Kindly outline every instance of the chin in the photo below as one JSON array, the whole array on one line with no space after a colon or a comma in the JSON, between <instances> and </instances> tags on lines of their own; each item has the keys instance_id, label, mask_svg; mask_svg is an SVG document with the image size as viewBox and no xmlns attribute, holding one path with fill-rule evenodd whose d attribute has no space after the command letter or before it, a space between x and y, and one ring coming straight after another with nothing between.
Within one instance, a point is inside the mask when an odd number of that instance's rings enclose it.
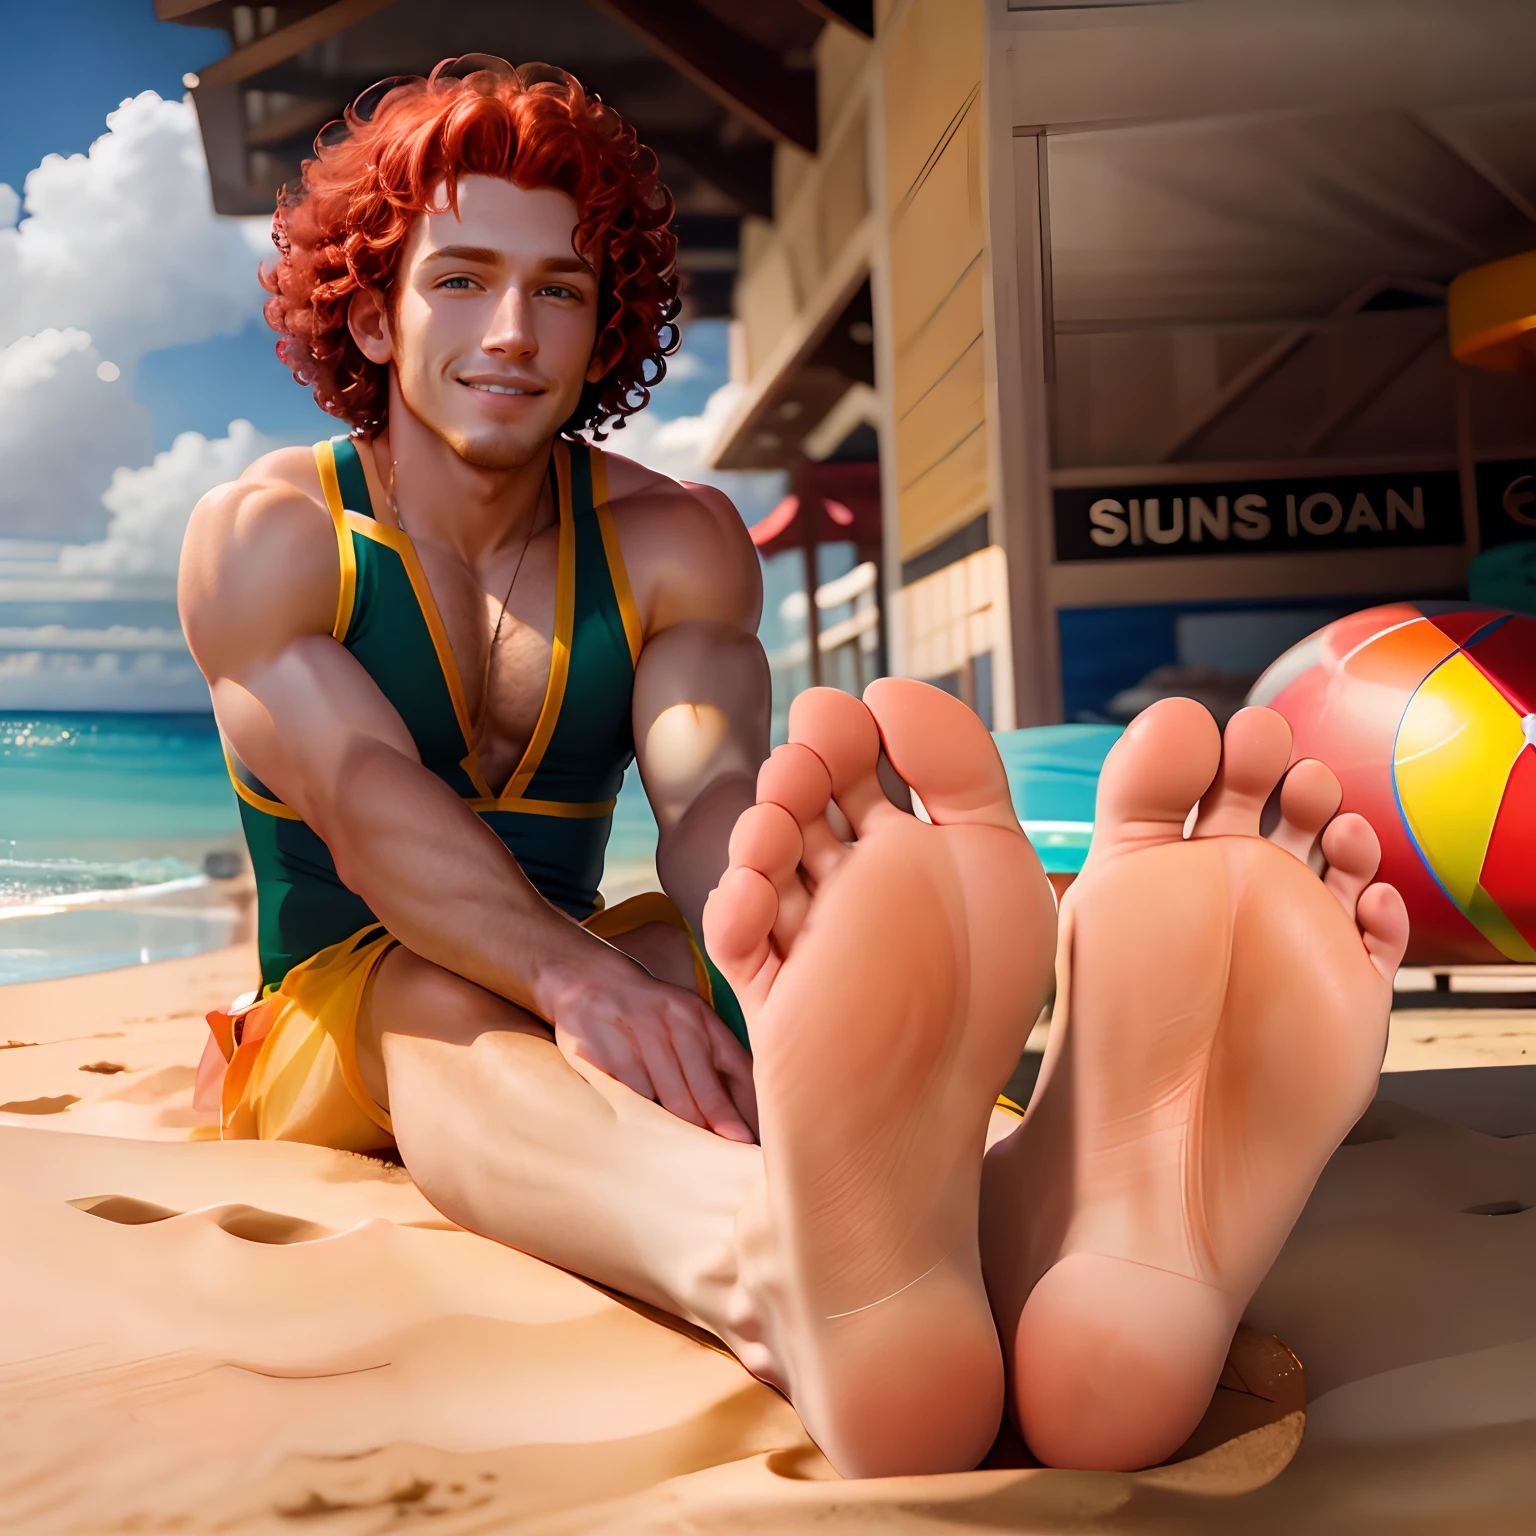
<instances>
[{"instance_id":1,"label":"chin","mask_svg":"<svg viewBox=\"0 0 1536 1536\"><path fill-rule=\"evenodd\" d=\"M429 424L436 433L465 462L477 468L500 471L518 469L532 461L549 443L558 431L559 422L549 424L526 421L511 425L493 425L484 422Z\"/></svg>"},{"instance_id":2,"label":"chin","mask_svg":"<svg viewBox=\"0 0 1536 1536\"><path fill-rule=\"evenodd\" d=\"M472 432L447 431L441 434L462 460L475 467L490 470L510 470L520 468L530 462L554 434L491 432L483 430Z\"/></svg>"}]
</instances>

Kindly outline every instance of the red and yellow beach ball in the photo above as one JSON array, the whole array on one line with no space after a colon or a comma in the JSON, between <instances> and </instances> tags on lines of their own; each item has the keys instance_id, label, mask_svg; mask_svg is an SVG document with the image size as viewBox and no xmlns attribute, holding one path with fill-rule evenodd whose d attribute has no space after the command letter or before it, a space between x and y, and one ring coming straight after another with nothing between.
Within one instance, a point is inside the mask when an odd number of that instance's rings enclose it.
<instances>
[{"instance_id":1,"label":"red and yellow beach ball","mask_svg":"<svg viewBox=\"0 0 1536 1536\"><path fill-rule=\"evenodd\" d=\"M1331 623L1280 657L1257 682L1248 702L1269 705L1286 716L1294 732L1293 760L1318 757L1336 772L1343 787L1343 809L1357 811L1369 820L1383 844L1381 877L1399 888L1411 917L1409 963L1536 962L1536 618L1476 606L1425 604L1379 606Z\"/></svg>"}]
</instances>

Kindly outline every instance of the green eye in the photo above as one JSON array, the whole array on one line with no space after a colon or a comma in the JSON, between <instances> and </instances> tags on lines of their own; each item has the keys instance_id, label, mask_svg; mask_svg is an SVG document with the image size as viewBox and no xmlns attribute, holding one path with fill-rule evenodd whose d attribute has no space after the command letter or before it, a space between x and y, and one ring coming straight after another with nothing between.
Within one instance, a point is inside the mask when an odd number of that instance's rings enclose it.
<instances>
[{"instance_id":1,"label":"green eye","mask_svg":"<svg viewBox=\"0 0 1536 1536\"><path fill-rule=\"evenodd\" d=\"M463 276L454 276L445 280L440 284L440 288L467 288L471 286L471 280Z\"/></svg>"}]
</instances>

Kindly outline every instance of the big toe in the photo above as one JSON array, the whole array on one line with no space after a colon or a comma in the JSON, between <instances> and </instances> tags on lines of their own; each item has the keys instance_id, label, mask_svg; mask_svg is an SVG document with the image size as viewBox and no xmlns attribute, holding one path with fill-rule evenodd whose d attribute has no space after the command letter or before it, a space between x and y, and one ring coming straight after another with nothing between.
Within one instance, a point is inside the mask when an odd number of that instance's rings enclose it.
<instances>
[{"instance_id":1,"label":"big toe","mask_svg":"<svg viewBox=\"0 0 1536 1536\"><path fill-rule=\"evenodd\" d=\"M870 710L857 699L835 688L815 687L800 693L791 704L788 725L789 742L805 747L821 759L830 777L832 798L858 834L871 819L887 812L898 814L886 796L878 780L880 734Z\"/></svg>"},{"instance_id":2,"label":"big toe","mask_svg":"<svg viewBox=\"0 0 1536 1536\"><path fill-rule=\"evenodd\" d=\"M1285 772L1293 739L1289 725L1280 713L1262 706L1240 710L1229 722L1222 740L1220 763L1213 783L1202 797L1194 836L1258 836L1263 808Z\"/></svg>"},{"instance_id":3,"label":"big toe","mask_svg":"<svg viewBox=\"0 0 1536 1536\"><path fill-rule=\"evenodd\" d=\"M1012 805L1006 772L990 734L978 716L951 695L929 685L903 678L884 678L871 683L863 697L879 729L890 764L919 797L933 824L942 825L965 823L994 825L1013 831L1021 830Z\"/></svg>"},{"instance_id":4,"label":"big toe","mask_svg":"<svg viewBox=\"0 0 1536 1536\"><path fill-rule=\"evenodd\" d=\"M1106 757L1099 778L1090 860L1096 861L1141 847L1181 840L1190 811L1210 787L1221 758L1221 735L1210 712L1193 700L1175 696L1153 704L1134 719Z\"/></svg>"}]
</instances>

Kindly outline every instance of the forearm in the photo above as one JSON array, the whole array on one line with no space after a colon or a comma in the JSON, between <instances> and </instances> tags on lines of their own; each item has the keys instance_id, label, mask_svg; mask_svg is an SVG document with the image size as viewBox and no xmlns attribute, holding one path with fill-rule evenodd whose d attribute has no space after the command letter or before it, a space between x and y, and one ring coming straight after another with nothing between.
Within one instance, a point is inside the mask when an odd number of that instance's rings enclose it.
<instances>
[{"instance_id":1,"label":"forearm","mask_svg":"<svg viewBox=\"0 0 1536 1536\"><path fill-rule=\"evenodd\" d=\"M722 776L709 786L659 841L656 863L662 887L677 905L696 937L702 941L702 913L706 901L727 867L729 838L740 815L755 801L755 776L742 772Z\"/></svg>"},{"instance_id":2,"label":"forearm","mask_svg":"<svg viewBox=\"0 0 1536 1536\"><path fill-rule=\"evenodd\" d=\"M345 787L323 811L320 828L346 884L364 898L390 932L415 953L547 1018L552 1015L553 1001L575 972L628 967L631 963L545 901L495 834L438 777L384 743L364 740L351 747L341 779Z\"/></svg>"}]
</instances>

